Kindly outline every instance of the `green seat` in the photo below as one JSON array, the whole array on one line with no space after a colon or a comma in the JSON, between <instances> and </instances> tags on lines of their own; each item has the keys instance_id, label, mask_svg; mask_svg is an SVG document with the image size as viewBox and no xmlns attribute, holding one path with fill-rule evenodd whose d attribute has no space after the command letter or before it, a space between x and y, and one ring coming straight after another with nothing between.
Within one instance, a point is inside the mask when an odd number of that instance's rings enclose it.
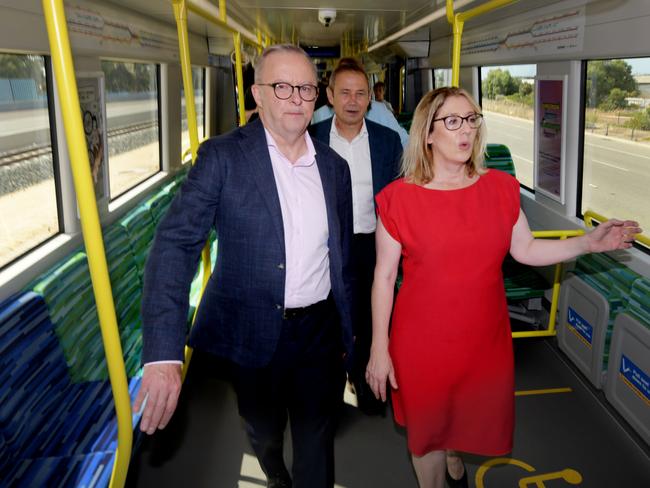
<instances>
[{"instance_id":1,"label":"green seat","mask_svg":"<svg viewBox=\"0 0 650 488\"><path fill-rule=\"evenodd\" d=\"M644 277L635 280L631 288L628 303L626 309L629 313L639 320L646 328L650 329L650 279Z\"/></svg>"},{"instance_id":2,"label":"green seat","mask_svg":"<svg viewBox=\"0 0 650 488\"><path fill-rule=\"evenodd\" d=\"M55 331L63 350L72 382L83 382L97 380L105 380L108 376L103 345L86 255L82 252L77 252L51 271L42 276L32 290L42 296L47 304Z\"/></svg>"},{"instance_id":3,"label":"green seat","mask_svg":"<svg viewBox=\"0 0 650 488\"><path fill-rule=\"evenodd\" d=\"M509 149L504 144L487 144L485 156L485 165L487 168L501 170L515 177L516 177L515 167Z\"/></svg>"},{"instance_id":4,"label":"green seat","mask_svg":"<svg viewBox=\"0 0 650 488\"><path fill-rule=\"evenodd\" d=\"M171 195L164 189L161 190L149 198L145 201L144 205L148 207L152 217L155 225L157 225L164 216L168 208L171 203L172 199Z\"/></svg>"},{"instance_id":5,"label":"green seat","mask_svg":"<svg viewBox=\"0 0 650 488\"><path fill-rule=\"evenodd\" d=\"M123 352L128 377L132 377L139 373L142 344L141 321L140 314L142 291L142 285L128 236L124 227L117 223L106 228L104 232L104 240L109 273Z\"/></svg>"},{"instance_id":6,"label":"green seat","mask_svg":"<svg viewBox=\"0 0 650 488\"><path fill-rule=\"evenodd\" d=\"M573 272L590 286L599 292L607 301L609 305L609 313L603 358L603 369L607 369L613 327L616 316L627 306L633 283L638 280L641 276L616 260L605 254L598 253L584 255L577 259L575 268Z\"/></svg>"},{"instance_id":7,"label":"green seat","mask_svg":"<svg viewBox=\"0 0 650 488\"><path fill-rule=\"evenodd\" d=\"M155 231L154 222L151 213L146 205L140 205L126 215L126 216L119 220L119 224L125 229L128 236L131 248L138 271L139 278L142 281L144 273L144 268L149 249L153 241Z\"/></svg>"}]
</instances>

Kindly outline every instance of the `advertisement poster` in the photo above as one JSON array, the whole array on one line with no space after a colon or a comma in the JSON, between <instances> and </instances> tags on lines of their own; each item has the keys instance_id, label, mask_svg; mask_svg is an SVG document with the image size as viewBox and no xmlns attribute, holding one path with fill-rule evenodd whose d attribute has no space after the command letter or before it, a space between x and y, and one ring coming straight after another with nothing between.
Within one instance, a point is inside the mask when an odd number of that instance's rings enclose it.
<instances>
[{"instance_id":1,"label":"advertisement poster","mask_svg":"<svg viewBox=\"0 0 650 488\"><path fill-rule=\"evenodd\" d=\"M106 156L107 140L104 95L104 78L102 73L96 74L77 74L77 81L80 106L82 115L83 125L87 145L89 162L97 201L100 201L108 197L108 177Z\"/></svg>"},{"instance_id":2,"label":"advertisement poster","mask_svg":"<svg viewBox=\"0 0 650 488\"><path fill-rule=\"evenodd\" d=\"M564 133L565 129L564 110L564 79L537 79L537 86L536 146L535 159L535 189L564 204Z\"/></svg>"}]
</instances>

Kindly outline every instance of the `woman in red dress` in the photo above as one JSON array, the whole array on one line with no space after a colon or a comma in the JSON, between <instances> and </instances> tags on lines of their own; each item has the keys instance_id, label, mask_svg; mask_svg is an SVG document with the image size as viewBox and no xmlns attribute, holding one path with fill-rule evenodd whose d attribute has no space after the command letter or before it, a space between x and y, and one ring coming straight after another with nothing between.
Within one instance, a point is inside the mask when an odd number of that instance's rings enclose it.
<instances>
[{"instance_id":1,"label":"woman in red dress","mask_svg":"<svg viewBox=\"0 0 650 488\"><path fill-rule=\"evenodd\" d=\"M366 378L376 396L385 401L388 380L391 386L395 421L406 427L409 449L421 488L443 487L445 478L450 486L467 486L467 477L459 451L498 457L511 451L514 421L514 383L512 343L501 266L507 252L524 264L542 266L568 260L584 253L629 248L635 234L640 232L637 222L610 220L584 236L562 241L534 240L519 203L519 183L504 172L484 169L485 130L480 108L465 90L443 87L426 94L417 106L403 163L403 177L386 187L377 197L377 260L372 293L373 337ZM393 291L400 257L403 265L403 282L393 310ZM391 311L392 325L389 337Z\"/></svg>"}]
</instances>

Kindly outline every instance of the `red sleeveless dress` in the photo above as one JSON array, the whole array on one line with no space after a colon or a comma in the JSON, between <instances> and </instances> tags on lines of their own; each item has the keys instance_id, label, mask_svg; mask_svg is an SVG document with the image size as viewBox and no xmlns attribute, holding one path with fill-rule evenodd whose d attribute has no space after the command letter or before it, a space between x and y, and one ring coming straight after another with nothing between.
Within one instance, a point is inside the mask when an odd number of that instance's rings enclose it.
<instances>
[{"instance_id":1,"label":"red sleeveless dress","mask_svg":"<svg viewBox=\"0 0 650 488\"><path fill-rule=\"evenodd\" d=\"M514 374L512 341L501 266L510 245L512 229L519 215L519 186L517 180L502 171L490 170L469 187L456 190L431 190L399 179L386 187L376 198L378 214L387 232L402 245L403 284L397 295L391 325L389 350L394 364L398 386L392 393L395 420L407 429L409 451L418 456L434 450L449 449L491 456L502 455L511 451L514 425Z\"/></svg>"}]
</instances>

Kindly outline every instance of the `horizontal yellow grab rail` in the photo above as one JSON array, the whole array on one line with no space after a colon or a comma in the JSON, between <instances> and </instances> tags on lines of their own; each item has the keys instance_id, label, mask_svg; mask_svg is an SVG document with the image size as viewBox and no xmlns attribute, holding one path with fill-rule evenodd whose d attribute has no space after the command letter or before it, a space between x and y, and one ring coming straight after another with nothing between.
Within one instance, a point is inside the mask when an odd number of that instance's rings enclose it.
<instances>
[{"instance_id":1,"label":"horizontal yellow grab rail","mask_svg":"<svg viewBox=\"0 0 650 488\"><path fill-rule=\"evenodd\" d=\"M225 3L224 9L220 11L220 9L206 0L187 0L187 9L209 21L233 33L239 32L243 37L246 42L256 47L262 47L258 42L258 36L253 33L231 18L225 12Z\"/></svg>"},{"instance_id":2,"label":"horizontal yellow grab rail","mask_svg":"<svg viewBox=\"0 0 650 488\"><path fill-rule=\"evenodd\" d=\"M589 227L593 227L593 220L595 220L602 223L608 221L609 219L591 210L587 210L584 214L584 218L585 224ZM637 234L634 239L648 247L650 247L650 238L642 234Z\"/></svg>"}]
</instances>

